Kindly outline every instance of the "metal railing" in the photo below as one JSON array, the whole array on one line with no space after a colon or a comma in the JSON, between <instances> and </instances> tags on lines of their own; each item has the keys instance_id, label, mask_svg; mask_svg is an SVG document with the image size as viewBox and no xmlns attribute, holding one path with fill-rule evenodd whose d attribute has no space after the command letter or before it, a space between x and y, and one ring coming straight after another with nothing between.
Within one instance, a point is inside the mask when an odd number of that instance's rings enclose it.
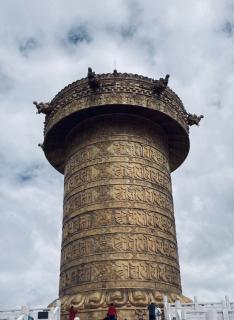
<instances>
[{"instance_id":1,"label":"metal railing","mask_svg":"<svg viewBox=\"0 0 234 320\"><path fill-rule=\"evenodd\" d=\"M195 296L193 303L180 303L179 300L174 303L168 303L167 298L168 297L164 297L164 314L165 320L234 320L234 303L229 301L229 298L226 296L224 300L220 302L199 302Z\"/></svg>"},{"instance_id":2,"label":"metal railing","mask_svg":"<svg viewBox=\"0 0 234 320\"><path fill-rule=\"evenodd\" d=\"M45 319L52 320L60 320L60 303L58 300L55 307L49 308L34 308L30 309L26 306L23 306L19 309L6 309L0 310L0 320L30 320L30 317L34 319L35 320L41 320Z\"/></svg>"}]
</instances>

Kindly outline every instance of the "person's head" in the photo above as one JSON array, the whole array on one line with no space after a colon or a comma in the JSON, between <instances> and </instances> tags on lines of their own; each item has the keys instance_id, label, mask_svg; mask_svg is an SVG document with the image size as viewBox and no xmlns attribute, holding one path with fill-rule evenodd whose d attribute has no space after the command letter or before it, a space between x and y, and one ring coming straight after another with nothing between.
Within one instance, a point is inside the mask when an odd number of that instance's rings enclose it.
<instances>
[{"instance_id":1,"label":"person's head","mask_svg":"<svg viewBox=\"0 0 234 320\"><path fill-rule=\"evenodd\" d=\"M74 309L73 305L71 305L70 310L73 310Z\"/></svg>"},{"instance_id":2,"label":"person's head","mask_svg":"<svg viewBox=\"0 0 234 320\"><path fill-rule=\"evenodd\" d=\"M114 306L113 302L112 304L111 302L110 306Z\"/></svg>"}]
</instances>

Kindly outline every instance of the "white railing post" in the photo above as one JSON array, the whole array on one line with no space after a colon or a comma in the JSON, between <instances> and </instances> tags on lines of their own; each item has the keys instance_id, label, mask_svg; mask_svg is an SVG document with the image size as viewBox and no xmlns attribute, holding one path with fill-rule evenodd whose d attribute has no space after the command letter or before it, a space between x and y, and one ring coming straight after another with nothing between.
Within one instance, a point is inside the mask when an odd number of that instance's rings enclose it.
<instances>
[{"instance_id":1,"label":"white railing post","mask_svg":"<svg viewBox=\"0 0 234 320\"><path fill-rule=\"evenodd\" d=\"M217 311L216 313L215 309L211 309L207 311L206 316L206 320L217 320Z\"/></svg>"},{"instance_id":2,"label":"white railing post","mask_svg":"<svg viewBox=\"0 0 234 320\"><path fill-rule=\"evenodd\" d=\"M170 317L168 305L168 297L164 295L163 297L164 311L164 316L165 320L170 320Z\"/></svg>"},{"instance_id":3,"label":"white railing post","mask_svg":"<svg viewBox=\"0 0 234 320\"><path fill-rule=\"evenodd\" d=\"M28 320L29 310L28 306L21 306L21 312L17 319L18 320Z\"/></svg>"},{"instance_id":4,"label":"white railing post","mask_svg":"<svg viewBox=\"0 0 234 320\"><path fill-rule=\"evenodd\" d=\"M182 320L186 320L186 310L182 309L181 314L181 316Z\"/></svg>"},{"instance_id":5,"label":"white railing post","mask_svg":"<svg viewBox=\"0 0 234 320\"><path fill-rule=\"evenodd\" d=\"M23 314L27 316L29 315L29 307L27 306L21 306L21 314Z\"/></svg>"},{"instance_id":6,"label":"white railing post","mask_svg":"<svg viewBox=\"0 0 234 320\"><path fill-rule=\"evenodd\" d=\"M230 304L229 297L227 296L225 296L226 305L229 310L230 308Z\"/></svg>"},{"instance_id":7,"label":"white railing post","mask_svg":"<svg viewBox=\"0 0 234 320\"><path fill-rule=\"evenodd\" d=\"M175 302L176 312L176 320L181 320L181 304L180 300L176 300Z\"/></svg>"},{"instance_id":8,"label":"white railing post","mask_svg":"<svg viewBox=\"0 0 234 320\"><path fill-rule=\"evenodd\" d=\"M61 303L59 299L55 301L57 302L56 303L55 307L52 307L49 314L49 320L60 320L61 308Z\"/></svg>"},{"instance_id":9,"label":"white railing post","mask_svg":"<svg viewBox=\"0 0 234 320\"><path fill-rule=\"evenodd\" d=\"M223 319L225 320L229 320L229 313L227 308L226 308L222 310L223 314Z\"/></svg>"},{"instance_id":10,"label":"white railing post","mask_svg":"<svg viewBox=\"0 0 234 320\"><path fill-rule=\"evenodd\" d=\"M164 305L165 307L165 305L168 306L168 298L165 294L163 297L163 301Z\"/></svg>"}]
</instances>

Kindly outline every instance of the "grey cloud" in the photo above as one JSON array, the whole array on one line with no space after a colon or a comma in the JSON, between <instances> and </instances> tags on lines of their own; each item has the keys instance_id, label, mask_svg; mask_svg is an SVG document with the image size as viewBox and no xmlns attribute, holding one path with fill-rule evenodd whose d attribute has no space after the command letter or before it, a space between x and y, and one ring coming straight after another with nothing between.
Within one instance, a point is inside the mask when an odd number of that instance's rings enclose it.
<instances>
[{"instance_id":1,"label":"grey cloud","mask_svg":"<svg viewBox=\"0 0 234 320\"><path fill-rule=\"evenodd\" d=\"M221 109L222 108L222 104L220 100L215 101L213 102L213 106L217 108L217 109Z\"/></svg>"},{"instance_id":2,"label":"grey cloud","mask_svg":"<svg viewBox=\"0 0 234 320\"><path fill-rule=\"evenodd\" d=\"M0 66L0 95L8 93L14 86L14 80L5 72L3 67Z\"/></svg>"},{"instance_id":3,"label":"grey cloud","mask_svg":"<svg viewBox=\"0 0 234 320\"><path fill-rule=\"evenodd\" d=\"M123 38L132 38L135 34L137 32L138 26L136 25L130 25L126 26L122 26L121 29L121 34Z\"/></svg>"},{"instance_id":4,"label":"grey cloud","mask_svg":"<svg viewBox=\"0 0 234 320\"><path fill-rule=\"evenodd\" d=\"M91 36L88 31L86 27L84 26L79 26L74 28L73 28L68 31L67 36L67 41L72 44L76 45L82 42L84 42L89 43L91 40Z\"/></svg>"},{"instance_id":5,"label":"grey cloud","mask_svg":"<svg viewBox=\"0 0 234 320\"><path fill-rule=\"evenodd\" d=\"M19 50L23 56L28 57L29 54L39 46L38 41L34 38L29 38L27 39L23 41L22 40L20 44L19 45Z\"/></svg>"},{"instance_id":6,"label":"grey cloud","mask_svg":"<svg viewBox=\"0 0 234 320\"><path fill-rule=\"evenodd\" d=\"M140 3L136 1L130 1L126 3L126 4L128 8L129 18L128 16L128 21L120 27L121 36L125 39L133 38L139 30L141 27L141 19L143 11Z\"/></svg>"},{"instance_id":7,"label":"grey cloud","mask_svg":"<svg viewBox=\"0 0 234 320\"><path fill-rule=\"evenodd\" d=\"M22 0L19 5L16 1L1 3L0 22L5 35L1 37L0 50L1 63L0 76L0 87L4 89L0 95L0 115L3 120L0 127L1 175L0 183L1 203L1 256L0 295L1 307L15 307L27 303L33 306L45 306L58 295L58 288L62 211L63 176L57 173L48 163L37 145L43 138L43 117L36 115L32 100L48 101L67 84L85 76L89 65L97 72L110 72L113 68L113 60L117 59L117 70L124 72L139 73L156 78L170 72L170 87L177 92L189 112L206 115L198 128L192 127L190 131L191 147L189 156L181 167L172 176L182 281L184 293L191 297L197 295L204 300L220 300L224 294L229 294L233 301L234 273L232 269L234 248L233 175L233 120L234 116L233 101L233 61L234 43L226 38L233 30L234 13L228 6L229 1L205 1L201 0L174 2L169 5L164 1L127 1L102 1L97 4L92 1L51 2L43 1L32 6L30 0ZM8 242L10 251L5 249ZM226 31L221 33L222 25Z\"/></svg>"},{"instance_id":8,"label":"grey cloud","mask_svg":"<svg viewBox=\"0 0 234 320\"><path fill-rule=\"evenodd\" d=\"M224 25L222 29L223 32L227 34L228 38L229 37L233 36L234 28L234 24L229 21L227 21Z\"/></svg>"}]
</instances>

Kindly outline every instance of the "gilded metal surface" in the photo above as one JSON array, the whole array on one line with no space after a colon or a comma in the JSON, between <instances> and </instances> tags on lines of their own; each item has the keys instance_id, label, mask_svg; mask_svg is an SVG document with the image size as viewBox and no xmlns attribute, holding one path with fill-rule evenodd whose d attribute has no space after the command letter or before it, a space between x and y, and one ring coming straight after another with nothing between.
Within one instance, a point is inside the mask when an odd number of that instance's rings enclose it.
<instances>
[{"instance_id":1,"label":"gilded metal surface","mask_svg":"<svg viewBox=\"0 0 234 320\"><path fill-rule=\"evenodd\" d=\"M124 320L125 319L138 319L138 314L141 313L147 314L147 305L152 301L156 301L157 304L161 304L163 300L163 294L155 289L151 290L143 289L115 289L107 290L103 289L85 293L78 293L74 295L66 295L61 298L62 304L62 319L67 319L68 315L68 309L72 304L79 312L80 319L89 319L93 320L98 319L102 319L105 317L107 310L109 304L114 301L118 311L118 319ZM173 293L169 292L167 296L170 303L180 300L183 303L189 303L191 300L180 294Z\"/></svg>"},{"instance_id":2,"label":"gilded metal surface","mask_svg":"<svg viewBox=\"0 0 234 320\"><path fill-rule=\"evenodd\" d=\"M165 92L159 99L154 93L153 86L154 80L146 77L138 76L140 75L123 74L119 73L117 76L110 74L97 75L103 85L94 93L89 87L87 79L81 79L69 85L56 95L56 96L51 102L52 112L47 119L45 127L45 132L49 131L52 126L61 119L75 111L85 109L94 106L98 106L110 104L126 104L143 106L147 108L159 109L159 111L167 113L178 121L188 131L188 126L186 120L186 112L182 103L178 96L169 88L166 88ZM74 104L75 101L79 101L79 105ZM155 102L158 101L158 102L155 107Z\"/></svg>"},{"instance_id":3,"label":"gilded metal surface","mask_svg":"<svg viewBox=\"0 0 234 320\"><path fill-rule=\"evenodd\" d=\"M181 293L180 276L172 200L167 138L163 130L151 121L133 116L117 114L95 117L78 125L66 139L66 157L64 195L64 216L60 288L60 296L75 295L79 292L78 307L105 308L110 300L109 295L113 292L120 292L116 297L111 298L112 302L129 310L133 307L145 307L149 302L149 298L155 288L160 292ZM88 303L90 295L97 297L95 301ZM124 297L119 300L119 295Z\"/></svg>"},{"instance_id":4,"label":"gilded metal surface","mask_svg":"<svg viewBox=\"0 0 234 320\"><path fill-rule=\"evenodd\" d=\"M46 116L43 150L47 158L54 167L64 174L64 207L60 286L60 298L62 302L62 317L66 318L67 310L71 304L79 309L81 319L103 319L109 303L113 302L119 309L119 319L136 319L138 310L145 309L151 299L161 303L163 294L168 295L170 301L177 299L188 301L182 295L176 236L170 173L182 163L189 150L188 127L185 117L186 111L176 94L167 87L160 97L155 95L152 86L154 80L135 75L121 74L117 75L98 75L99 85L93 93L86 79L75 82L64 89L49 103L50 111Z\"/></svg>"},{"instance_id":5,"label":"gilded metal surface","mask_svg":"<svg viewBox=\"0 0 234 320\"><path fill-rule=\"evenodd\" d=\"M48 161L60 172L64 173L65 162L64 155L65 140L74 124L84 119L90 118L92 115L119 112L129 113L135 115L139 115L159 123L167 133L169 150L169 163L171 171L175 170L186 158L189 148L187 113L181 101L175 93L168 87L165 90L160 96L154 93L154 80L149 78L136 75L126 74L118 74L117 76L112 74L104 74L102 75L97 75L101 83L101 87L94 91L89 87L87 78L77 81L63 89L50 103L50 113L46 114L45 125L45 134L44 147Z\"/></svg>"}]
</instances>

